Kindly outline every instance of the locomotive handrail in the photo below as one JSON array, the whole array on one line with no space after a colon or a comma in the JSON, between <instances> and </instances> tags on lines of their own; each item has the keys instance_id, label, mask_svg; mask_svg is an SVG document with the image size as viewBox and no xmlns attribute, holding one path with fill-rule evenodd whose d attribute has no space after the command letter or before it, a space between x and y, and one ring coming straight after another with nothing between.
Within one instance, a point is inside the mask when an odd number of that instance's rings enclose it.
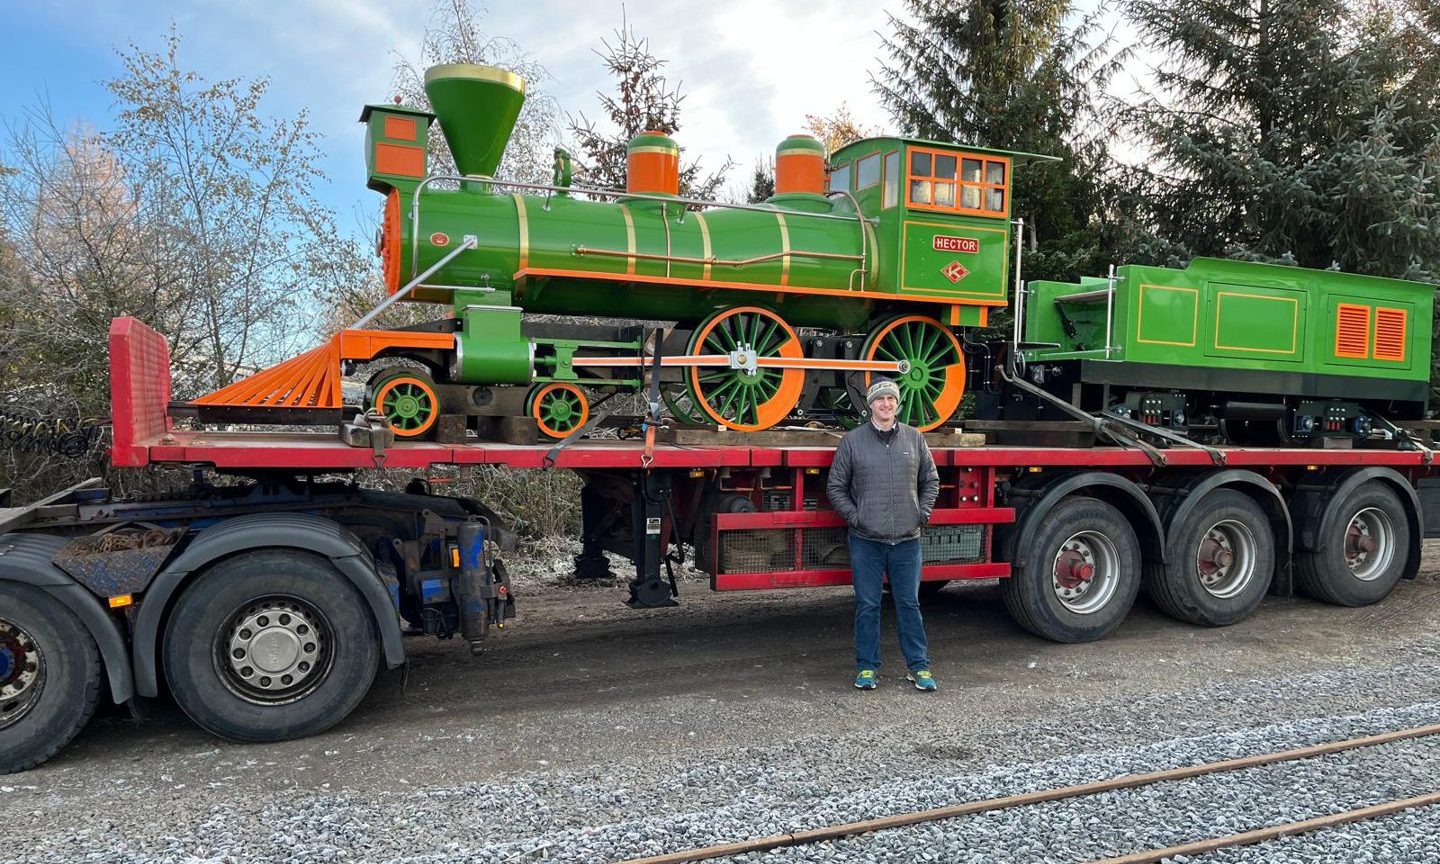
<instances>
[{"instance_id":1,"label":"locomotive handrail","mask_svg":"<svg viewBox=\"0 0 1440 864\"><path fill-rule=\"evenodd\" d=\"M425 271L414 278L404 286L388 297L347 329L360 329L410 292L425 280L463 252L478 247L477 235L467 234L463 238L461 243Z\"/></svg>"},{"instance_id":2,"label":"locomotive handrail","mask_svg":"<svg viewBox=\"0 0 1440 864\"><path fill-rule=\"evenodd\" d=\"M655 254L591 248L582 244L572 247L575 255L593 255L673 262L740 267L793 256L842 260L864 261L866 256L841 253L815 252L803 250L793 250L768 254L742 259L721 259L716 256L702 257Z\"/></svg>"}]
</instances>

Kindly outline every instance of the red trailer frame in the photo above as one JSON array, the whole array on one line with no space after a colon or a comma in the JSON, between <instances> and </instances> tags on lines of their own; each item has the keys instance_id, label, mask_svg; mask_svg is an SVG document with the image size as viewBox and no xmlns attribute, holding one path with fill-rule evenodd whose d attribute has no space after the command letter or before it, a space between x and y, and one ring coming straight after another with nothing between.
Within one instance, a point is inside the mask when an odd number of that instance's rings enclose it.
<instances>
[{"instance_id":1,"label":"red trailer frame","mask_svg":"<svg viewBox=\"0 0 1440 864\"><path fill-rule=\"evenodd\" d=\"M110 334L114 465L128 467L189 464L230 471L313 473L383 467L420 470L437 465L497 465L519 469L567 468L634 487L633 502L645 497L646 476L667 475L661 494L647 514L665 528L647 556L642 528L635 527L626 553L637 562L637 580L657 582L665 550L679 527L698 525L711 557L700 564L711 572L714 590L747 590L848 584L848 563L813 547L843 537L844 525L823 495L823 475L834 453L829 447L656 444L648 450L641 441L584 441L559 449L479 441L462 443L398 442L378 455L369 448L348 445L331 433L184 431L166 414L171 396L168 346L159 334L134 319L116 319ZM1114 495L1118 507L1135 503L1136 530L1148 547L1164 546L1164 514L1136 500L1129 488L1189 491L1227 471L1234 483L1299 489L1315 477L1333 485L1341 475L1370 467L1405 487L1416 549L1424 527L1415 485L1431 472L1431 450L1347 449L1175 448L1154 453L1117 448L983 446L932 448L942 484L941 498L931 520L932 530L975 525L979 544L960 560L926 560L925 581L1009 577L1012 564L995 545L995 527L1016 524L1022 514L1000 495L1002 488L1053 489L1051 478L1066 477L1074 489L1098 484ZM710 512L685 504L698 481L752 499L754 512ZM727 566L726 541L765 537L764 563L743 559L740 566ZM1290 537L1303 542L1282 502L1274 523L1287 534L1281 558L1288 562Z\"/></svg>"}]
</instances>

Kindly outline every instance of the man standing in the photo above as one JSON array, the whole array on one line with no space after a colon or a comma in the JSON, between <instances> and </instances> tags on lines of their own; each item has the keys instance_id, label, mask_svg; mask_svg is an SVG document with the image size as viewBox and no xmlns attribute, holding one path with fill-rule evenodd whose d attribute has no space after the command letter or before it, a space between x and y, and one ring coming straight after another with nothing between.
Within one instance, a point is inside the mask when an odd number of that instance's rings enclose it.
<instances>
[{"instance_id":1,"label":"man standing","mask_svg":"<svg viewBox=\"0 0 1440 864\"><path fill-rule=\"evenodd\" d=\"M879 665L879 631L883 576L888 575L896 610L900 645L910 671L907 677L919 690L934 691L937 685L931 672L918 596L922 558L919 537L934 508L940 487L933 459L921 432L897 420L900 392L894 381L880 378L866 392L872 420L846 433L837 449L827 482L827 494L835 510L846 519L855 599L856 688L875 689Z\"/></svg>"}]
</instances>

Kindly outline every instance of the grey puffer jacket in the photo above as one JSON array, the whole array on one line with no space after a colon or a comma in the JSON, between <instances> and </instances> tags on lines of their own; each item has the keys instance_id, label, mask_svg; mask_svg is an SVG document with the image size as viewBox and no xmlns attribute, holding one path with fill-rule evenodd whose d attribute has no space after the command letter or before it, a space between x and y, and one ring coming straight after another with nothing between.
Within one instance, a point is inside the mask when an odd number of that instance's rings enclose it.
<instances>
[{"instance_id":1,"label":"grey puffer jacket","mask_svg":"<svg viewBox=\"0 0 1440 864\"><path fill-rule=\"evenodd\" d=\"M863 538L891 544L918 537L933 509L939 492L938 474L931 454L922 434L913 427L897 422L894 435L888 437L868 421L846 434L836 451L827 481L827 494L834 508L846 521L853 532Z\"/></svg>"}]
</instances>

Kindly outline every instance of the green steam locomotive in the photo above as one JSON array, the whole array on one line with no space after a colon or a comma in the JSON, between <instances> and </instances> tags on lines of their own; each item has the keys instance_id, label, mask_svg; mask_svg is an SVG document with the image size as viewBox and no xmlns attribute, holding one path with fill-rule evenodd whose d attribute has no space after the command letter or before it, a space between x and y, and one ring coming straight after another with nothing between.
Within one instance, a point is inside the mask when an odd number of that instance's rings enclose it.
<instances>
[{"instance_id":1,"label":"green steam locomotive","mask_svg":"<svg viewBox=\"0 0 1440 864\"><path fill-rule=\"evenodd\" d=\"M901 419L925 431L952 421L973 377L977 417L1042 421L1067 412L1104 412L1184 434L1203 418L1237 441L1276 427L1275 437L1365 436L1377 415L1414 416L1424 409L1430 342L1430 287L1412 283L1234 262L1196 261L1186 270L1130 267L1078 285L1037 282L1020 291L1022 252L1012 233L1011 184L1014 170L1047 156L896 137L853 141L830 156L810 136L790 136L776 147L776 194L761 205L698 201L679 196L679 146L665 134L649 131L629 141L625 191L572 185L570 156L558 149L551 184L504 182L493 177L523 103L525 83L513 72L454 63L428 69L425 89L435 112L375 103L362 110L369 187L386 196L378 247L388 299L325 345L196 401L202 409L282 417L342 410L341 374L355 365L388 359L366 384L365 400L401 438L430 438L443 418L520 417L554 440L585 430L599 415L592 409L615 394L644 391L679 419L753 432L788 422L854 422L866 415L863 391L877 374L901 385ZM380 330L367 326L397 300L441 305L447 313L422 325ZM984 345L973 336L1012 295L1022 298L1014 335L1007 345ZM425 153L437 118L459 172L431 176Z\"/></svg>"}]
</instances>

